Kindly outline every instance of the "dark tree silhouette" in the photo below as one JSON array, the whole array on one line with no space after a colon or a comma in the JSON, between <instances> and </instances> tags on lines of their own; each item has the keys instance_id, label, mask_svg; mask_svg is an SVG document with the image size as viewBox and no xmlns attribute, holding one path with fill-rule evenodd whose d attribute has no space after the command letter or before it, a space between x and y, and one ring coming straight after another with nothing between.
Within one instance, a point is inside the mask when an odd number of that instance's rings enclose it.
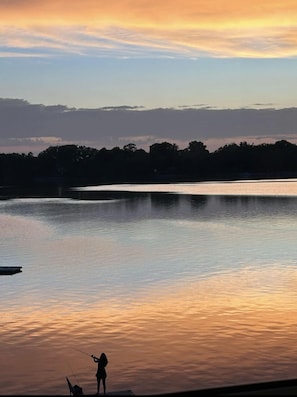
<instances>
[{"instance_id":1,"label":"dark tree silhouette","mask_svg":"<svg viewBox=\"0 0 297 397\"><path fill-rule=\"evenodd\" d=\"M199 141L191 141L188 146L184 151L181 151L180 158L180 168L183 174L184 175L188 175L189 177L200 178L206 177L208 173L209 169L209 162L210 156L205 144Z\"/></svg>"},{"instance_id":2,"label":"dark tree silhouette","mask_svg":"<svg viewBox=\"0 0 297 397\"><path fill-rule=\"evenodd\" d=\"M70 145L52 146L43 151L36 157L31 153L25 154L0 154L0 185L12 185L49 183L73 185L78 184L110 183L117 182L132 182L197 180L254 178L297 177L297 146L285 140L281 140L274 143L255 145L244 142L225 145L210 153L204 143L199 141L191 141L185 149L180 150L176 144L167 142L155 143L151 145L148 152L142 149L138 149L134 143L128 143L121 148L115 147L109 150L105 148L97 149L84 146Z\"/></svg>"},{"instance_id":3,"label":"dark tree silhouette","mask_svg":"<svg viewBox=\"0 0 297 397\"><path fill-rule=\"evenodd\" d=\"M166 142L161 143L156 143L150 146L150 150L149 152L150 156L151 166L153 170L156 175L171 175L177 172L178 149L178 145Z\"/></svg>"}]
</instances>

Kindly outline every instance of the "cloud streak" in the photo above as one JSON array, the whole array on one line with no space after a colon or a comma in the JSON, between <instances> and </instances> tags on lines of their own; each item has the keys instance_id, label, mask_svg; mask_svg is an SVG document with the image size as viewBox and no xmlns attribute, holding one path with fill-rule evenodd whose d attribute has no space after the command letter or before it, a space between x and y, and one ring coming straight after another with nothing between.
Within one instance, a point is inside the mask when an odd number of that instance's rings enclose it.
<instances>
[{"instance_id":1,"label":"cloud streak","mask_svg":"<svg viewBox=\"0 0 297 397\"><path fill-rule=\"evenodd\" d=\"M244 141L258 143L269 143L283 138L293 142L297 141L297 108L277 109L272 108L256 109L228 109L198 108L167 109L163 108L146 110L140 107L125 106L112 108L84 109L70 108L61 105L53 106L46 106L39 104L31 104L23 100L11 99L0 99L0 118L1 122L0 143L0 152L26 152L31 151L36 153L52 145L71 143L100 148L104 147L109 148L117 146L121 147L128 143L135 143L146 150L152 143L167 141L177 143L181 148L187 146L190 141L194 140L203 141L211 151L227 143Z\"/></svg>"},{"instance_id":2,"label":"cloud streak","mask_svg":"<svg viewBox=\"0 0 297 397\"><path fill-rule=\"evenodd\" d=\"M297 55L297 3L291 0L260 0L251 0L247 2L226 0L175 0L168 2L137 0L112 0L108 1L82 0L6 1L1 0L0 5L0 51L3 56L18 53L22 56L27 49L34 56L36 52L42 56L47 52L52 56L66 54L105 56L154 56L195 57L205 56L220 57L253 57L260 58L283 57L293 57Z\"/></svg>"}]
</instances>

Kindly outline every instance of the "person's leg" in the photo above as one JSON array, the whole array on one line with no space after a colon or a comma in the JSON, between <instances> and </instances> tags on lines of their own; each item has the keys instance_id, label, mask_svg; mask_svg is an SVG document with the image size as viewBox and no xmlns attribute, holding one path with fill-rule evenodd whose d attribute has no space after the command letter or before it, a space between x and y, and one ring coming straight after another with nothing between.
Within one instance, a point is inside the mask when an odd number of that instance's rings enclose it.
<instances>
[{"instance_id":1,"label":"person's leg","mask_svg":"<svg viewBox=\"0 0 297 397\"><path fill-rule=\"evenodd\" d=\"M102 378L103 388L104 392L104 396L106 393L106 378Z\"/></svg>"},{"instance_id":2,"label":"person's leg","mask_svg":"<svg viewBox=\"0 0 297 397\"><path fill-rule=\"evenodd\" d=\"M97 377L97 393L99 396L100 386L100 379L101 378Z\"/></svg>"}]
</instances>

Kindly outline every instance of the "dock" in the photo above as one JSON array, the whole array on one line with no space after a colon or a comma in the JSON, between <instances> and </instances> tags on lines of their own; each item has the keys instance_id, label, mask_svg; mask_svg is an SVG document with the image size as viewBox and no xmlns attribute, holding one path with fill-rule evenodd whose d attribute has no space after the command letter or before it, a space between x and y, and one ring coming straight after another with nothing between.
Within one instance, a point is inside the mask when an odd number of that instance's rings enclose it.
<instances>
[{"instance_id":1,"label":"dock","mask_svg":"<svg viewBox=\"0 0 297 397\"><path fill-rule=\"evenodd\" d=\"M14 274L22 272L22 266L0 266L0 275L14 275Z\"/></svg>"},{"instance_id":2,"label":"dock","mask_svg":"<svg viewBox=\"0 0 297 397\"><path fill-rule=\"evenodd\" d=\"M234 385L210 388L206 388L186 391L168 393L152 394L136 394L129 390L107 392L105 396L118 396L153 397L190 397L203 396L208 397L219 396L223 397L226 396L252 396L297 396L297 379L288 379L284 380L281 380L246 384ZM103 396L103 393L99 394ZM91 396L91 394L86 395ZM92 394L94 396L97 394Z\"/></svg>"}]
</instances>

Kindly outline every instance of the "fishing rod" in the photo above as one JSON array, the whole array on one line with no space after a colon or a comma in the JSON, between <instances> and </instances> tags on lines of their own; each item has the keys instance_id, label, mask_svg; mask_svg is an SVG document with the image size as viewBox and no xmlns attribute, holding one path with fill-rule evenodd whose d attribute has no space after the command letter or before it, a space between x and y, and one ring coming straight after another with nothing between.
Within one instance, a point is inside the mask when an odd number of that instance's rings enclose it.
<instances>
[{"instance_id":1,"label":"fishing rod","mask_svg":"<svg viewBox=\"0 0 297 397\"><path fill-rule=\"evenodd\" d=\"M85 355L87 355L87 356L97 360L98 360L100 359L92 354L86 352L77 348L74 348L72 349L76 350Z\"/></svg>"},{"instance_id":2,"label":"fishing rod","mask_svg":"<svg viewBox=\"0 0 297 397\"><path fill-rule=\"evenodd\" d=\"M77 381L77 378L73 371L72 367L69 365L71 364L67 362L67 364L69 367L72 374L76 381Z\"/></svg>"},{"instance_id":3,"label":"fishing rod","mask_svg":"<svg viewBox=\"0 0 297 397\"><path fill-rule=\"evenodd\" d=\"M94 356L93 355L82 350L77 348L72 348L75 350L79 351L81 353L93 358Z\"/></svg>"}]
</instances>

